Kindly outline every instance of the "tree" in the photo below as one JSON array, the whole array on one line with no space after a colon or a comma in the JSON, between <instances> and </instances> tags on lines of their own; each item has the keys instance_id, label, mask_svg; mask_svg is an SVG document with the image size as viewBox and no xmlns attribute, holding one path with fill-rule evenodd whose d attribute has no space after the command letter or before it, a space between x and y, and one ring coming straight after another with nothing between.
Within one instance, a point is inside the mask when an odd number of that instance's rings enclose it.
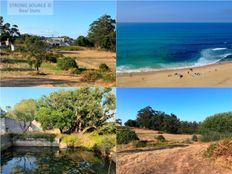
<instances>
[{"instance_id":1,"label":"tree","mask_svg":"<svg viewBox=\"0 0 232 174\"><path fill-rule=\"evenodd\" d=\"M116 119L116 124L122 126L122 120L120 119Z\"/></svg>"},{"instance_id":2,"label":"tree","mask_svg":"<svg viewBox=\"0 0 232 174\"><path fill-rule=\"evenodd\" d=\"M6 117L7 114L6 111L4 111L0 106L0 118L2 118Z\"/></svg>"},{"instance_id":3,"label":"tree","mask_svg":"<svg viewBox=\"0 0 232 174\"><path fill-rule=\"evenodd\" d=\"M174 133L174 134L178 133L179 127L180 127L180 123L179 119L177 119L176 115L172 114L169 116L170 115L165 115L163 122L163 126L162 129L167 132L170 133Z\"/></svg>"},{"instance_id":4,"label":"tree","mask_svg":"<svg viewBox=\"0 0 232 174\"><path fill-rule=\"evenodd\" d=\"M138 111L137 115L137 119L136 120L139 126L145 128L150 128L151 124L151 120L155 113L155 111L151 108L153 107L148 106Z\"/></svg>"},{"instance_id":5,"label":"tree","mask_svg":"<svg viewBox=\"0 0 232 174\"><path fill-rule=\"evenodd\" d=\"M26 37L26 41L25 42L27 50L29 56L28 57L28 62L31 66L35 65L34 66L36 69L37 73L39 73L39 67L40 67L42 63L45 58L46 54L48 50L48 48L47 44L43 41L37 36L28 36L30 37Z\"/></svg>"},{"instance_id":6,"label":"tree","mask_svg":"<svg viewBox=\"0 0 232 174\"><path fill-rule=\"evenodd\" d=\"M3 41L7 41L7 40L11 43L9 44L14 44L15 41L18 36L20 36L20 31L19 33L18 26L16 25L12 25L12 28L11 25L9 23L5 23L4 25L4 20L2 16L0 16L0 40Z\"/></svg>"},{"instance_id":7,"label":"tree","mask_svg":"<svg viewBox=\"0 0 232 174\"><path fill-rule=\"evenodd\" d=\"M198 131L198 127L199 123L195 122L180 121L175 114L168 114L164 112L160 111L153 110L152 107L148 106L144 108L138 111L137 118L136 120L128 120L125 124L126 126L135 127L140 127L145 128L172 133L176 134L177 133L191 133L189 134L195 133Z\"/></svg>"},{"instance_id":8,"label":"tree","mask_svg":"<svg viewBox=\"0 0 232 174\"><path fill-rule=\"evenodd\" d=\"M138 126L136 121L134 120L129 119L126 123L125 121L125 126L133 127L137 127Z\"/></svg>"},{"instance_id":9,"label":"tree","mask_svg":"<svg viewBox=\"0 0 232 174\"><path fill-rule=\"evenodd\" d=\"M38 110L36 118L41 123L43 128L46 129L59 128L62 133L66 133L77 132L84 133L90 130L97 130L104 125L107 120L114 117L115 113L115 95L112 93L110 88L79 88L81 89L66 91L60 91L51 93L49 96L43 96L38 102Z\"/></svg>"},{"instance_id":10,"label":"tree","mask_svg":"<svg viewBox=\"0 0 232 174\"><path fill-rule=\"evenodd\" d=\"M227 133L232 133L232 112L225 112L223 113L219 113L212 116L207 117L202 123L200 126L200 130L202 133L206 131L210 131L224 133L229 132Z\"/></svg>"},{"instance_id":11,"label":"tree","mask_svg":"<svg viewBox=\"0 0 232 174\"><path fill-rule=\"evenodd\" d=\"M89 47L93 46L93 42L92 44L87 37L83 36L79 36L75 41L75 44L79 46Z\"/></svg>"},{"instance_id":12,"label":"tree","mask_svg":"<svg viewBox=\"0 0 232 174\"><path fill-rule=\"evenodd\" d=\"M93 43L94 43L95 47L98 47L104 49L115 51L116 40L115 25L116 21L113 19L111 19L111 16L107 15L103 15L105 16L102 16L91 24L90 23L90 27L88 35L89 40Z\"/></svg>"},{"instance_id":13,"label":"tree","mask_svg":"<svg viewBox=\"0 0 232 174\"><path fill-rule=\"evenodd\" d=\"M18 103L15 104L14 107L9 110L7 116L14 119L18 120L20 126L24 133L25 132L26 132L31 125L31 122L34 120L36 111L36 101L32 99L25 99L23 100L22 100Z\"/></svg>"},{"instance_id":14,"label":"tree","mask_svg":"<svg viewBox=\"0 0 232 174\"><path fill-rule=\"evenodd\" d=\"M180 127L178 131L180 133L185 133L190 134L197 133L198 129L199 123L195 122L181 121L180 123Z\"/></svg>"}]
</instances>

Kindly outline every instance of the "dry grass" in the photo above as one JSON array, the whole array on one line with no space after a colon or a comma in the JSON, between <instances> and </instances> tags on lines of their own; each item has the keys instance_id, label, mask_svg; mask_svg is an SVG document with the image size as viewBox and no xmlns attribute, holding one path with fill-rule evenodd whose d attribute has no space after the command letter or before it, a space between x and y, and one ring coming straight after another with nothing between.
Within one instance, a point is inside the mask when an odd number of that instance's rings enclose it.
<instances>
[{"instance_id":1,"label":"dry grass","mask_svg":"<svg viewBox=\"0 0 232 174\"><path fill-rule=\"evenodd\" d=\"M108 65L112 70L113 71L115 71L116 57L116 53L111 52L107 51L91 50L82 50L78 51L61 51L64 56L67 56L76 58L76 60L79 66L84 67L90 69L98 69L99 65L102 63L104 63Z\"/></svg>"},{"instance_id":2,"label":"dry grass","mask_svg":"<svg viewBox=\"0 0 232 174\"><path fill-rule=\"evenodd\" d=\"M228 140L223 140L217 143L214 150L213 150L212 154L212 158L216 160L217 162L217 163L221 164L221 165L226 167L232 169L232 139Z\"/></svg>"},{"instance_id":3,"label":"dry grass","mask_svg":"<svg viewBox=\"0 0 232 174\"><path fill-rule=\"evenodd\" d=\"M208 147L210 143L193 142L192 144L188 144L184 143L184 139L189 139L193 136L189 135L168 134L164 133L162 134L168 142L158 143L154 138L154 136L157 136L159 132L151 130L134 128L135 132L139 135L140 140L148 140L148 145L153 143L154 147L148 147L136 148L134 145L134 141L126 145L117 145L117 174L148 174L152 173L163 174L169 173L176 174L194 174L198 173L202 174L206 173L213 174L231 174L232 172L231 170L222 165L223 164L227 164L225 159L220 158L222 164L214 162L212 160L204 158L203 155L205 151ZM229 154L226 156L231 155L231 150L228 143L221 145L222 149L227 148Z\"/></svg>"},{"instance_id":4,"label":"dry grass","mask_svg":"<svg viewBox=\"0 0 232 174\"><path fill-rule=\"evenodd\" d=\"M135 131L141 141L142 140L153 141L155 136L160 135L162 135L158 133L160 132L158 131L156 131L147 129L143 129L133 128L134 132ZM162 133L163 137L164 136L166 140L170 141L181 142L187 139L191 139L192 137L192 135L186 134L172 134Z\"/></svg>"},{"instance_id":5,"label":"dry grass","mask_svg":"<svg viewBox=\"0 0 232 174\"><path fill-rule=\"evenodd\" d=\"M69 71L64 71L57 68L56 64L44 62L41 67L39 71L43 73L43 75L35 75L35 70L28 65L27 60L20 52L14 52L7 55L1 59L0 69L1 71L1 86L9 87L18 86L39 86L43 87L54 86L107 86L114 86L116 82L107 82L103 80L98 80L94 82L85 82L81 81L82 77L82 74L74 74ZM115 53L103 51L93 50L86 50L81 51L65 51L65 56L72 56L76 57L76 56L80 57L80 61L76 59L77 63L81 68L88 69L97 69L100 64L105 63L115 72ZM84 57L87 56L88 58Z\"/></svg>"}]
</instances>

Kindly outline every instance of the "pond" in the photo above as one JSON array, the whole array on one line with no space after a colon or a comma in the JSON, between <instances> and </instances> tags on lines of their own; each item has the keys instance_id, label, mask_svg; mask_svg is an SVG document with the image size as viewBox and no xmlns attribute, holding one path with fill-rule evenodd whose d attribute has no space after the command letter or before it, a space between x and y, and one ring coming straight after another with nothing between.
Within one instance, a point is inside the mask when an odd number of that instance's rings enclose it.
<instances>
[{"instance_id":1,"label":"pond","mask_svg":"<svg viewBox=\"0 0 232 174\"><path fill-rule=\"evenodd\" d=\"M43 147L12 147L2 152L1 157L1 173L4 174L65 174L115 174L116 167L115 163L104 160L94 155L94 153L77 149L73 149L61 150L57 148Z\"/></svg>"}]
</instances>

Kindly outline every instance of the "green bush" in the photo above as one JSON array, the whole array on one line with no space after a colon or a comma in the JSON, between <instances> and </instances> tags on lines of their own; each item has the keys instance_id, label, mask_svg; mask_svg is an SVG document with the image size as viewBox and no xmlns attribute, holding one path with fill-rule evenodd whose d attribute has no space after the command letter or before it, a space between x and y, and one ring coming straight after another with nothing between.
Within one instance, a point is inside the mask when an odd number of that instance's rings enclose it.
<instances>
[{"instance_id":1,"label":"green bush","mask_svg":"<svg viewBox=\"0 0 232 174\"><path fill-rule=\"evenodd\" d=\"M111 150L115 145L115 141L111 141L113 140L107 137L106 137L102 139L102 141L94 145L93 150L95 153L100 154L104 156L108 156L110 154Z\"/></svg>"},{"instance_id":2,"label":"green bush","mask_svg":"<svg viewBox=\"0 0 232 174\"><path fill-rule=\"evenodd\" d=\"M146 147L147 145L147 141L138 141L135 145L137 148L142 147Z\"/></svg>"},{"instance_id":3,"label":"green bush","mask_svg":"<svg viewBox=\"0 0 232 174\"><path fill-rule=\"evenodd\" d=\"M70 57L66 57L64 58L58 59L57 66L62 70L67 70L73 68L79 69L78 68L78 66L75 60L76 59L74 59Z\"/></svg>"},{"instance_id":4,"label":"green bush","mask_svg":"<svg viewBox=\"0 0 232 174\"><path fill-rule=\"evenodd\" d=\"M111 70L110 69L105 63L103 63L99 65L99 70L103 72L107 72Z\"/></svg>"},{"instance_id":5,"label":"green bush","mask_svg":"<svg viewBox=\"0 0 232 174\"><path fill-rule=\"evenodd\" d=\"M195 135L192 136L192 141L198 142L196 141L198 141L198 137Z\"/></svg>"},{"instance_id":6,"label":"green bush","mask_svg":"<svg viewBox=\"0 0 232 174\"><path fill-rule=\"evenodd\" d=\"M45 56L45 60L52 63L56 63L57 61L57 55L50 53Z\"/></svg>"},{"instance_id":7,"label":"green bush","mask_svg":"<svg viewBox=\"0 0 232 174\"><path fill-rule=\"evenodd\" d=\"M83 36L79 36L74 42L74 44L79 45L77 46L89 47L93 46L93 42L92 44L87 37Z\"/></svg>"},{"instance_id":8,"label":"green bush","mask_svg":"<svg viewBox=\"0 0 232 174\"><path fill-rule=\"evenodd\" d=\"M80 141L77 136L73 134L74 135L70 134L72 135L67 135L63 134L61 137L61 143L63 143L70 147L77 147L80 143Z\"/></svg>"},{"instance_id":9,"label":"green bush","mask_svg":"<svg viewBox=\"0 0 232 174\"><path fill-rule=\"evenodd\" d=\"M132 141L135 140L139 140L139 139L136 133L127 127L123 127L125 128L117 129L117 135L116 133L117 137L117 143L120 144L127 144Z\"/></svg>"},{"instance_id":10,"label":"green bush","mask_svg":"<svg viewBox=\"0 0 232 174\"><path fill-rule=\"evenodd\" d=\"M227 138L232 136L232 133L227 132L223 133L218 132L214 131L203 131L205 132L201 134L200 140L204 142L216 141Z\"/></svg>"},{"instance_id":11,"label":"green bush","mask_svg":"<svg viewBox=\"0 0 232 174\"><path fill-rule=\"evenodd\" d=\"M218 132L225 133L223 132L228 132L232 133L232 112L224 112L226 113L222 113L216 114L212 116L208 117L204 120L200 126L200 132L204 133L206 131Z\"/></svg>"},{"instance_id":12,"label":"green bush","mask_svg":"<svg viewBox=\"0 0 232 174\"><path fill-rule=\"evenodd\" d=\"M82 75L82 77L81 81L86 82L94 82L100 79L101 79L105 82L115 82L116 78L115 74L111 72L105 72L97 70L87 70L89 71L85 71Z\"/></svg>"},{"instance_id":13,"label":"green bush","mask_svg":"<svg viewBox=\"0 0 232 174\"><path fill-rule=\"evenodd\" d=\"M155 139L161 142L165 142L166 140L164 136L162 135L157 135L159 136L155 136Z\"/></svg>"}]
</instances>

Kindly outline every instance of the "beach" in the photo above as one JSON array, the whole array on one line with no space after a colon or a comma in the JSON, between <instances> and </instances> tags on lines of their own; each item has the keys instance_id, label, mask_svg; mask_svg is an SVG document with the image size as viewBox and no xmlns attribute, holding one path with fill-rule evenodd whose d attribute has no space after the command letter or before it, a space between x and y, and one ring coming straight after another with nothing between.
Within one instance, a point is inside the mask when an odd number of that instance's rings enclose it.
<instances>
[{"instance_id":1,"label":"beach","mask_svg":"<svg viewBox=\"0 0 232 174\"><path fill-rule=\"evenodd\" d=\"M214 64L198 67L178 69L162 70L145 72L123 73L117 73L117 85L120 86L160 86L158 87L164 86L171 87L192 86L190 87L199 86L232 86L232 62L222 62Z\"/></svg>"}]
</instances>

